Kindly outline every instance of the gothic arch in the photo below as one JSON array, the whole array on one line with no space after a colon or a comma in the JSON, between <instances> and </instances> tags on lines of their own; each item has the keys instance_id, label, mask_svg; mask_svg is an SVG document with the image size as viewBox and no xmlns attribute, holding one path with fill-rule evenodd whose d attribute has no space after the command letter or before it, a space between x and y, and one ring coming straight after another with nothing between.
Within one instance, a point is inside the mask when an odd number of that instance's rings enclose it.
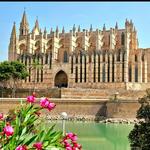
<instances>
[{"instance_id":1,"label":"gothic arch","mask_svg":"<svg viewBox=\"0 0 150 150\"><path fill-rule=\"evenodd\" d=\"M26 51L26 46L23 42L22 45L21 43L19 47L20 51L20 55L21 54Z\"/></svg>"},{"instance_id":2,"label":"gothic arch","mask_svg":"<svg viewBox=\"0 0 150 150\"><path fill-rule=\"evenodd\" d=\"M122 32L121 37L121 45L124 45L125 43L125 36L124 32Z\"/></svg>"},{"instance_id":3,"label":"gothic arch","mask_svg":"<svg viewBox=\"0 0 150 150\"><path fill-rule=\"evenodd\" d=\"M40 41L39 40L35 42L35 52L39 52L40 50Z\"/></svg>"},{"instance_id":4,"label":"gothic arch","mask_svg":"<svg viewBox=\"0 0 150 150\"><path fill-rule=\"evenodd\" d=\"M68 77L66 73L62 70L61 70L57 72L55 76L54 83L55 86L58 87L67 87L68 85Z\"/></svg>"}]
</instances>

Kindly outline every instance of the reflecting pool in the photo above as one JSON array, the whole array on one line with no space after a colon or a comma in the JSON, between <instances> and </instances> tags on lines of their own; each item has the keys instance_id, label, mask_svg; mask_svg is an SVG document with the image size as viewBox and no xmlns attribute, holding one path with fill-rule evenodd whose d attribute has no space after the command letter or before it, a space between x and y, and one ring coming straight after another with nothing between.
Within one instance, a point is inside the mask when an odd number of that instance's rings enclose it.
<instances>
[{"instance_id":1,"label":"reflecting pool","mask_svg":"<svg viewBox=\"0 0 150 150\"><path fill-rule=\"evenodd\" d=\"M129 142L127 137L129 133L133 128L134 125L132 124L109 124L90 122L76 122L66 121L66 132L73 132L77 134L78 136L78 143L82 144L83 148L83 150L130 150ZM62 130L62 122L60 121L54 122L54 121L49 124L53 124L56 123L56 125L55 129Z\"/></svg>"}]
</instances>

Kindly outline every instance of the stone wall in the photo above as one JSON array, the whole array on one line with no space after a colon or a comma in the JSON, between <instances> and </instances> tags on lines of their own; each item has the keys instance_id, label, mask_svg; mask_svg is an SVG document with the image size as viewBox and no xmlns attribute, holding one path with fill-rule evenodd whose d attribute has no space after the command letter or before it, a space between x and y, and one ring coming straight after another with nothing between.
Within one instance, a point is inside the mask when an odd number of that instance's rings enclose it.
<instances>
[{"instance_id":1,"label":"stone wall","mask_svg":"<svg viewBox=\"0 0 150 150\"><path fill-rule=\"evenodd\" d=\"M61 89L59 88L48 88L46 89L41 89L37 90L37 89L35 90L37 97L43 97L41 96L51 97L60 98L61 96ZM33 89L17 89L16 92L16 96L14 97L18 98L20 97L24 98L27 97L27 96L32 94L33 93ZM2 90L1 88L0 91L0 97L6 97L11 97L12 92L11 91L10 89L3 89L3 91ZM3 96L2 95L2 91L3 93Z\"/></svg>"},{"instance_id":2,"label":"stone wall","mask_svg":"<svg viewBox=\"0 0 150 150\"><path fill-rule=\"evenodd\" d=\"M56 116L60 116L60 113L64 111L70 116L68 117L77 117L75 116L89 117L87 116L94 118L101 116L109 118L121 118L126 119L131 118L135 118L137 109L138 109L140 105L139 105L137 101L132 100L128 101L122 101L122 100L118 102L106 100L100 99L102 100L90 99L81 99L83 100L75 99L57 99L55 98L50 100L56 103L56 107L53 111L49 112L47 110L43 110L42 114L45 116L45 114L51 116L51 117ZM5 98L1 99L0 100L0 112L6 113L11 109L15 108L20 104L20 100L22 99L12 99ZM25 98L23 101L25 102ZM39 102L35 103L38 104L38 103Z\"/></svg>"},{"instance_id":3,"label":"stone wall","mask_svg":"<svg viewBox=\"0 0 150 150\"><path fill-rule=\"evenodd\" d=\"M141 106L140 105L137 101L125 100L124 101L122 100L123 101L113 102L109 101L107 104L107 118L125 118L123 119L128 118L134 118L136 117L136 113L137 109Z\"/></svg>"}]
</instances>

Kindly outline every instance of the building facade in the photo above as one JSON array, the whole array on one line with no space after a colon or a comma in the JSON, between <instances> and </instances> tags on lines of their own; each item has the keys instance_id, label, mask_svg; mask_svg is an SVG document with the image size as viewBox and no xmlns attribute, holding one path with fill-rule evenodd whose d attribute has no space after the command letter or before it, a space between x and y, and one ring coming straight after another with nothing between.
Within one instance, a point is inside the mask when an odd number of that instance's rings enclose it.
<instances>
[{"instance_id":1,"label":"building facade","mask_svg":"<svg viewBox=\"0 0 150 150\"><path fill-rule=\"evenodd\" d=\"M149 56L150 48L145 49L139 48L137 32L132 20L128 21L126 18L124 29L119 29L117 22L114 28L106 29L105 23L102 30L99 29L93 30L92 25L91 25L89 30L83 29L81 31L80 26L76 27L75 24L70 32L65 32L64 27L61 32L57 26L55 30L46 31L46 27L43 32L39 26L38 20L36 20L34 28L30 32L26 14L24 11L22 19L20 24L19 35L17 35L16 31L16 27L15 23L14 23L10 39L9 50L9 61L16 60L22 62L26 65L29 72L29 76L26 80L21 82L21 88L33 88L34 85L38 89L50 87L64 87L95 88L114 88L136 89L143 89L149 86L150 78L150 71L149 67L150 61Z\"/></svg>"}]
</instances>

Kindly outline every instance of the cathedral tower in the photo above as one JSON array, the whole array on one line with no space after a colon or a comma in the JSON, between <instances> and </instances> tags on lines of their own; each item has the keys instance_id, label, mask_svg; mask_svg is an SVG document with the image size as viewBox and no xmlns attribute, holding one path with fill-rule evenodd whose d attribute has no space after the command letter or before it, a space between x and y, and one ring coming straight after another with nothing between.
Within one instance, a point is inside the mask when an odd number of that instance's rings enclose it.
<instances>
[{"instance_id":1,"label":"cathedral tower","mask_svg":"<svg viewBox=\"0 0 150 150\"><path fill-rule=\"evenodd\" d=\"M10 61L17 59L16 58L16 49L17 41L16 28L15 21L14 23L11 34L9 46L9 55L8 56Z\"/></svg>"},{"instance_id":2,"label":"cathedral tower","mask_svg":"<svg viewBox=\"0 0 150 150\"><path fill-rule=\"evenodd\" d=\"M29 26L26 15L26 12L24 11L21 23L20 24L20 32L19 39L20 39L24 36L28 35L29 31Z\"/></svg>"}]
</instances>

